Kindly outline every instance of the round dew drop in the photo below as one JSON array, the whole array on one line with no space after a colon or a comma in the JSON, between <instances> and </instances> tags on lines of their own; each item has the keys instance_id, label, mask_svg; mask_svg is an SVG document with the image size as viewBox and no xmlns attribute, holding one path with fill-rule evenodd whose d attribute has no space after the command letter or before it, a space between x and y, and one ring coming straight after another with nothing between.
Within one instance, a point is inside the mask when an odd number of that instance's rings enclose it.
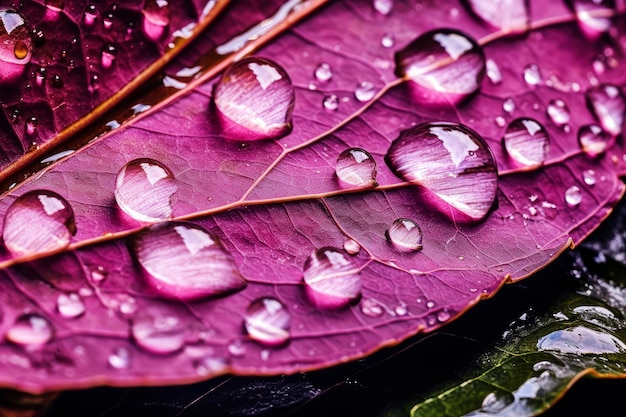
<instances>
[{"instance_id":1,"label":"round dew drop","mask_svg":"<svg viewBox=\"0 0 626 417\"><path fill-rule=\"evenodd\" d=\"M350 148L345 150L338 156L335 168L337 177L346 185L367 188L373 187L377 186L376 178L377 172L376 162L368 152L359 148Z\"/></svg>"},{"instance_id":2,"label":"round dew drop","mask_svg":"<svg viewBox=\"0 0 626 417\"><path fill-rule=\"evenodd\" d=\"M186 329L180 318L173 315L168 315L164 313L146 313L132 320L131 329L132 336L137 345L149 352L157 354L168 354L176 352L183 348L186 342Z\"/></svg>"},{"instance_id":3,"label":"round dew drop","mask_svg":"<svg viewBox=\"0 0 626 417\"><path fill-rule=\"evenodd\" d=\"M405 252L410 252L422 250L422 244L423 236L420 227L412 220L404 218L400 218L395 220L386 232L387 237L394 247L400 251Z\"/></svg>"},{"instance_id":4,"label":"round dew drop","mask_svg":"<svg viewBox=\"0 0 626 417\"><path fill-rule=\"evenodd\" d=\"M270 297L266 297L255 300L248 306L245 316L245 327L250 338L261 344L269 346L277 346L286 344L290 337L289 330L291 319L291 315L284 305L277 299Z\"/></svg>"},{"instance_id":5,"label":"round dew drop","mask_svg":"<svg viewBox=\"0 0 626 417\"><path fill-rule=\"evenodd\" d=\"M171 16L171 9L167 0L145 0L143 8L143 29L145 34L152 39L157 40L163 36L170 22Z\"/></svg>"},{"instance_id":6,"label":"round dew drop","mask_svg":"<svg viewBox=\"0 0 626 417\"><path fill-rule=\"evenodd\" d=\"M534 119L526 118L519 118L514 120L509 124L503 137L503 145L509 157L518 165L530 168L535 168L543 164L546 160L549 148L549 136L543 125Z\"/></svg>"},{"instance_id":7,"label":"round dew drop","mask_svg":"<svg viewBox=\"0 0 626 417\"><path fill-rule=\"evenodd\" d=\"M276 63L267 59L257 58L245 58L232 65L225 73L214 89L214 102L221 118L224 137L229 139L244 140L277 139L289 133L292 128L292 115L295 99L294 89L291 81L285 70Z\"/></svg>"},{"instance_id":8,"label":"round dew drop","mask_svg":"<svg viewBox=\"0 0 626 417\"><path fill-rule=\"evenodd\" d=\"M0 44L0 85L8 85L16 82L23 74L26 66L31 60L33 49L33 45L32 30L26 18L21 14L13 9L0 7L0 38L2 41Z\"/></svg>"},{"instance_id":9,"label":"round dew drop","mask_svg":"<svg viewBox=\"0 0 626 417\"><path fill-rule=\"evenodd\" d=\"M6 337L7 340L13 343L25 346L41 346L51 341L54 337L54 330L51 323L44 317L37 314L25 314L18 317L11 327L7 330Z\"/></svg>"},{"instance_id":10,"label":"round dew drop","mask_svg":"<svg viewBox=\"0 0 626 417\"><path fill-rule=\"evenodd\" d=\"M590 157L596 157L604 154L609 147L614 143L615 137L607 134L600 126L593 124L584 125L579 128L577 136L580 148Z\"/></svg>"},{"instance_id":11,"label":"round dew drop","mask_svg":"<svg viewBox=\"0 0 626 417\"><path fill-rule=\"evenodd\" d=\"M620 135L623 130L624 120L626 109L626 98L620 87L612 84L603 84L598 86L589 88L586 92L586 102L589 109L596 118L603 129L611 135L616 136Z\"/></svg>"}]
</instances>

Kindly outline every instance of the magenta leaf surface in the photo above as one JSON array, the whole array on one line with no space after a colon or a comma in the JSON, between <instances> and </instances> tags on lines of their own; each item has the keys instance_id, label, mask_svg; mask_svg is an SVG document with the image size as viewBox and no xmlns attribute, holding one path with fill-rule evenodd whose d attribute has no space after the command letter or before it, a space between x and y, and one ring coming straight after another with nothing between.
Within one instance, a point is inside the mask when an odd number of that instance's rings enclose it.
<instances>
[{"instance_id":1,"label":"magenta leaf surface","mask_svg":"<svg viewBox=\"0 0 626 417\"><path fill-rule=\"evenodd\" d=\"M94 137L79 137L78 145L51 156L55 163L43 167L32 164L29 179L9 188L0 202L5 250L0 254L3 342L0 346L0 385L36 392L99 385L151 385L197 381L223 374L279 374L319 368L358 358L421 332L430 332L448 323L482 299L493 296L503 284L525 278L586 237L609 214L623 193L623 73L619 70L622 9L594 9L579 20L566 3L521 2L512 17L500 10L486 19L478 1L443 7L437 2L395 1L389 10L356 0L330 3L299 24L293 20L307 12L305 1L273 2L251 8L237 2L170 65L148 92L139 92L109 119L93 121ZM113 61L124 77L106 84L111 95L164 52L157 41L154 55L139 53L137 68L118 54ZM94 104L77 111L69 104L86 105L80 93L62 100L71 110L64 126L82 117ZM251 57L226 70L228 63L254 51ZM49 96L38 98L57 115ZM203 15L195 9L180 21Z\"/></svg>"}]
</instances>

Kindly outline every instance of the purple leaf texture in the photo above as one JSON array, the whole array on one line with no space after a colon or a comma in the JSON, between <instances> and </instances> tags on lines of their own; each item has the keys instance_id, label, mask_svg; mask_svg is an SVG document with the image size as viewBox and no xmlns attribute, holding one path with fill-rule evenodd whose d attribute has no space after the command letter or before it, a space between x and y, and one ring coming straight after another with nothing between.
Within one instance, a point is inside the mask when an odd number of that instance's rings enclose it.
<instances>
[{"instance_id":1,"label":"purple leaf texture","mask_svg":"<svg viewBox=\"0 0 626 417\"><path fill-rule=\"evenodd\" d=\"M181 384L225 374L282 374L321 368L359 358L417 334L439 329L503 286L527 277L582 240L607 217L624 192L624 58L624 7L582 1L560 2L411 1L261 2L232 1L216 18L206 11L220 2L168 2L96 3L94 22L88 22L91 5L79 1L26 1L19 8L34 37L25 39L30 60L2 91L4 167L16 163L29 172L6 189L0 203L3 244L0 254L0 385L36 393L106 384L115 386ZM31 157L39 140L61 146L73 134L72 145L51 150L46 164ZM181 47L178 40L206 19L206 27ZM115 95L135 81L126 101ZM99 105L113 111L96 120ZM165 72L143 75L157 63ZM0 57L12 71L14 59ZM12 55L23 53L15 40ZM111 8L112 27L105 26Z\"/></svg>"}]
</instances>

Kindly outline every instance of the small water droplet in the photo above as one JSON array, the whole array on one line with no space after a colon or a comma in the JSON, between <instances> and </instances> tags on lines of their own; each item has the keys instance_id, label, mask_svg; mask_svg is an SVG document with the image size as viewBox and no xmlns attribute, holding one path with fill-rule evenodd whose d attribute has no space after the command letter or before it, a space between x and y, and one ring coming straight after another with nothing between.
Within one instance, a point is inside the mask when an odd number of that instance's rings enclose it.
<instances>
[{"instance_id":1,"label":"small water droplet","mask_svg":"<svg viewBox=\"0 0 626 417\"><path fill-rule=\"evenodd\" d=\"M503 103L502 107L504 111L508 113L512 113L515 110L516 106L514 100L511 98L507 98Z\"/></svg>"},{"instance_id":2,"label":"small water droplet","mask_svg":"<svg viewBox=\"0 0 626 417\"><path fill-rule=\"evenodd\" d=\"M594 170L590 169L583 171L583 180L587 185L591 186L595 185L596 181L596 174Z\"/></svg>"},{"instance_id":3,"label":"small water droplet","mask_svg":"<svg viewBox=\"0 0 626 417\"><path fill-rule=\"evenodd\" d=\"M90 26L93 25L98 16L97 7L93 4L89 4L86 8L84 12L83 19L86 26Z\"/></svg>"},{"instance_id":4,"label":"small water droplet","mask_svg":"<svg viewBox=\"0 0 626 417\"><path fill-rule=\"evenodd\" d=\"M242 289L247 284L239 272L230 253L224 248L219 239L200 226L191 223L171 222L166 224L155 225L140 233L132 242L132 248L140 264L146 272L148 281L160 294L182 299L192 299L223 294Z\"/></svg>"},{"instance_id":5,"label":"small water droplet","mask_svg":"<svg viewBox=\"0 0 626 417\"><path fill-rule=\"evenodd\" d=\"M496 28L516 32L523 31L528 23L529 17L527 1L523 0L468 0L469 5L474 14Z\"/></svg>"},{"instance_id":6,"label":"small water droplet","mask_svg":"<svg viewBox=\"0 0 626 417\"><path fill-rule=\"evenodd\" d=\"M626 99L620 87L612 84L601 84L601 85L589 88L586 92L586 99L587 105L605 131L614 136L618 136L623 130L625 111L626 113Z\"/></svg>"},{"instance_id":7,"label":"small water droplet","mask_svg":"<svg viewBox=\"0 0 626 417\"><path fill-rule=\"evenodd\" d=\"M485 396L482 402L480 410L485 413L493 414L495 415L501 411L506 407L511 404L515 401L515 397L510 392L500 391L491 392Z\"/></svg>"},{"instance_id":8,"label":"small water droplet","mask_svg":"<svg viewBox=\"0 0 626 417\"><path fill-rule=\"evenodd\" d=\"M382 36L381 41L381 45L386 48L392 48L395 44L395 38L393 34L389 33L386 33Z\"/></svg>"},{"instance_id":9,"label":"small water droplet","mask_svg":"<svg viewBox=\"0 0 626 417\"><path fill-rule=\"evenodd\" d=\"M486 59L486 73L487 77L491 82L493 84L499 84L502 80L502 76L499 67L496 62L492 59Z\"/></svg>"},{"instance_id":10,"label":"small water droplet","mask_svg":"<svg viewBox=\"0 0 626 417\"><path fill-rule=\"evenodd\" d=\"M373 0L373 6L375 10L379 13L383 15L388 15L392 12L394 4L394 0Z\"/></svg>"},{"instance_id":11,"label":"small water droplet","mask_svg":"<svg viewBox=\"0 0 626 417\"><path fill-rule=\"evenodd\" d=\"M167 0L145 0L143 7L143 29L147 36L155 40L161 38L164 34L170 22L171 16L171 9Z\"/></svg>"},{"instance_id":12,"label":"small water droplet","mask_svg":"<svg viewBox=\"0 0 626 417\"><path fill-rule=\"evenodd\" d=\"M396 76L401 77L407 77L412 81L411 86L418 101L434 104L448 104L458 102L478 90L486 72L486 64L483 49L470 37L460 32L446 29L438 29L426 33L422 35L396 54Z\"/></svg>"},{"instance_id":13,"label":"small water droplet","mask_svg":"<svg viewBox=\"0 0 626 417\"><path fill-rule=\"evenodd\" d=\"M16 344L28 346L38 346L46 344L54 338L54 330L50 322L42 316L37 314L25 314L18 317L11 327L7 330L6 337L7 340Z\"/></svg>"},{"instance_id":14,"label":"small water droplet","mask_svg":"<svg viewBox=\"0 0 626 417\"><path fill-rule=\"evenodd\" d=\"M36 85L41 86L43 85L46 78L47 72L46 68L45 67L41 67L36 71L35 76Z\"/></svg>"},{"instance_id":15,"label":"small water droplet","mask_svg":"<svg viewBox=\"0 0 626 417\"><path fill-rule=\"evenodd\" d=\"M194 368L199 375L204 377L221 375L227 371L228 367L228 363L225 358L215 357L211 356L207 356L194 361Z\"/></svg>"},{"instance_id":16,"label":"small water droplet","mask_svg":"<svg viewBox=\"0 0 626 417\"><path fill-rule=\"evenodd\" d=\"M57 13L63 11L63 10L65 6L65 0L46 0L45 3L46 7L50 10Z\"/></svg>"},{"instance_id":17,"label":"small water droplet","mask_svg":"<svg viewBox=\"0 0 626 417\"><path fill-rule=\"evenodd\" d=\"M571 207L573 207L577 206L581 203L582 199L582 193L579 187L574 185L574 186L569 187L565 192L565 200L567 204Z\"/></svg>"},{"instance_id":18,"label":"small water droplet","mask_svg":"<svg viewBox=\"0 0 626 417\"><path fill-rule=\"evenodd\" d=\"M359 297L361 293L361 278L359 274L359 268L341 252L334 248L326 247L314 251L304 263L303 276L306 292L313 304L321 308L338 308L343 307Z\"/></svg>"},{"instance_id":19,"label":"small water droplet","mask_svg":"<svg viewBox=\"0 0 626 417\"><path fill-rule=\"evenodd\" d=\"M498 179L495 161L490 149L485 141L475 132L463 125L455 123L438 122L421 124L404 131L391 145L385 159L389 167L402 179L419 185L428 191L425 196L429 202L444 213L455 217L457 221L477 221L485 217L495 200ZM456 212L450 213L449 207L455 208Z\"/></svg>"},{"instance_id":20,"label":"small water droplet","mask_svg":"<svg viewBox=\"0 0 626 417\"><path fill-rule=\"evenodd\" d=\"M400 218L395 220L386 232L387 237L396 249L406 252L418 251L422 249L422 244L423 236L420 227L412 220L404 218Z\"/></svg>"},{"instance_id":21,"label":"small water droplet","mask_svg":"<svg viewBox=\"0 0 626 417\"><path fill-rule=\"evenodd\" d=\"M8 250L15 256L27 255L40 252L47 252L61 249L69 245L71 236L75 233L74 215L70 206L64 198L53 192L42 190L35 190L26 193L16 199L11 205L5 215L3 235L4 242Z\"/></svg>"},{"instance_id":22,"label":"small water droplet","mask_svg":"<svg viewBox=\"0 0 626 417\"><path fill-rule=\"evenodd\" d=\"M25 125L25 133L28 135L32 135L36 132L39 122L36 116L31 116L27 118Z\"/></svg>"},{"instance_id":23,"label":"small water droplet","mask_svg":"<svg viewBox=\"0 0 626 417\"><path fill-rule=\"evenodd\" d=\"M519 118L512 121L507 128L503 138L503 143L508 155L519 165L530 167L536 167L542 165L546 159L549 148L549 139L548 134L544 127L534 119L526 118Z\"/></svg>"},{"instance_id":24,"label":"small water droplet","mask_svg":"<svg viewBox=\"0 0 626 417\"><path fill-rule=\"evenodd\" d=\"M376 301L372 299L363 299L360 304L361 312L365 315L371 317L379 317L383 315L384 311L383 307Z\"/></svg>"},{"instance_id":25,"label":"small water droplet","mask_svg":"<svg viewBox=\"0 0 626 417\"><path fill-rule=\"evenodd\" d=\"M2 7L0 10L0 37L2 41L0 45L0 84L6 85L15 83L20 78L31 59L33 48L32 30L27 20L24 16L13 9Z\"/></svg>"},{"instance_id":26,"label":"small water droplet","mask_svg":"<svg viewBox=\"0 0 626 417\"><path fill-rule=\"evenodd\" d=\"M377 172L376 162L372 156L365 150L358 148L349 148L339 154L336 163L335 169L337 177L345 184L359 187L368 188L377 186L376 178Z\"/></svg>"},{"instance_id":27,"label":"small water droplet","mask_svg":"<svg viewBox=\"0 0 626 417\"><path fill-rule=\"evenodd\" d=\"M255 300L248 306L245 316L245 327L250 338L264 345L271 346L276 346L283 345L289 340L290 336L289 329L291 321L291 315L284 305L279 300L270 297L266 297Z\"/></svg>"},{"instance_id":28,"label":"small water droplet","mask_svg":"<svg viewBox=\"0 0 626 417\"><path fill-rule=\"evenodd\" d=\"M235 357L240 357L246 354L246 348L244 344L239 340L235 340L235 341L228 345L228 350L231 355Z\"/></svg>"},{"instance_id":29,"label":"small water droplet","mask_svg":"<svg viewBox=\"0 0 626 417\"><path fill-rule=\"evenodd\" d=\"M116 179L115 198L118 205L124 212L137 221L150 223L168 219L172 217L172 197L178 188L173 174L165 165L150 159L137 159L129 162L120 169Z\"/></svg>"},{"instance_id":30,"label":"small water droplet","mask_svg":"<svg viewBox=\"0 0 626 417\"><path fill-rule=\"evenodd\" d=\"M527 84L532 86L540 84L542 82L542 78L539 67L535 64L530 64L524 68L523 72L523 76L524 80Z\"/></svg>"},{"instance_id":31,"label":"small water droplet","mask_svg":"<svg viewBox=\"0 0 626 417\"><path fill-rule=\"evenodd\" d=\"M344 247L345 252L351 255L357 255L360 251L361 247L359 243L353 239L349 239L344 242L343 248Z\"/></svg>"},{"instance_id":32,"label":"small water droplet","mask_svg":"<svg viewBox=\"0 0 626 417\"><path fill-rule=\"evenodd\" d=\"M227 137L239 140L252 140L282 137L290 132L292 127L292 114L295 97L294 89L291 81L284 69L274 62L265 59L255 58L244 58L230 67L214 88L214 102L224 119L225 130L229 130L233 134Z\"/></svg>"},{"instance_id":33,"label":"small water droplet","mask_svg":"<svg viewBox=\"0 0 626 417\"><path fill-rule=\"evenodd\" d=\"M575 13L580 27L584 34L590 38L594 39L598 37L603 33L608 31L612 28L611 18L606 15L615 10L615 4L614 0L567 0L567 3L572 11ZM603 13L605 16L601 16Z\"/></svg>"},{"instance_id":34,"label":"small water droplet","mask_svg":"<svg viewBox=\"0 0 626 417\"><path fill-rule=\"evenodd\" d=\"M329 112L333 112L337 110L339 106L339 100L337 96L333 94L324 97L323 104L324 109Z\"/></svg>"},{"instance_id":35,"label":"small water droplet","mask_svg":"<svg viewBox=\"0 0 626 417\"><path fill-rule=\"evenodd\" d=\"M136 313L138 307L137 302L135 298L127 295L125 295L119 303L118 308L119 312L124 316L131 316Z\"/></svg>"},{"instance_id":36,"label":"small water droplet","mask_svg":"<svg viewBox=\"0 0 626 417\"><path fill-rule=\"evenodd\" d=\"M137 345L149 352L160 354L169 354L180 350L185 344L186 333L184 325L180 318L173 315L158 312L151 314L148 313L137 316L132 320L131 329L131 334Z\"/></svg>"},{"instance_id":37,"label":"small water droplet","mask_svg":"<svg viewBox=\"0 0 626 417\"><path fill-rule=\"evenodd\" d=\"M101 63L102 67L106 69L110 68L113 64L116 58L118 53L117 49L114 45L108 44L103 47L101 54Z\"/></svg>"},{"instance_id":38,"label":"small water droplet","mask_svg":"<svg viewBox=\"0 0 626 417\"><path fill-rule=\"evenodd\" d=\"M98 266L98 267L94 269L91 273L91 277L94 283L99 283L103 282L106 278L108 274L106 270L103 266Z\"/></svg>"},{"instance_id":39,"label":"small water droplet","mask_svg":"<svg viewBox=\"0 0 626 417\"><path fill-rule=\"evenodd\" d=\"M113 349L108 357L108 363L111 368L118 370L128 369L131 363L131 354L129 349L125 347L121 346Z\"/></svg>"},{"instance_id":40,"label":"small water droplet","mask_svg":"<svg viewBox=\"0 0 626 417\"><path fill-rule=\"evenodd\" d=\"M500 127L504 127L506 125L506 121L504 117L500 116L497 116L494 120L495 124Z\"/></svg>"},{"instance_id":41,"label":"small water droplet","mask_svg":"<svg viewBox=\"0 0 626 417\"><path fill-rule=\"evenodd\" d=\"M546 112L548 116L553 123L558 126L563 126L567 124L570 120L570 111L568 106L563 100L559 99L555 99L549 101Z\"/></svg>"},{"instance_id":42,"label":"small water droplet","mask_svg":"<svg viewBox=\"0 0 626 417\"><path fill-rule=\"evenodd\" d=\"M102 21L103 27L104 29L108 30L113 26L114 20L114 16L112 12L109 12L105 13Z\"/></svg>"},{"instance_id":43,"label":"small water droplet","mask_svg":"<svg viewBox=\"0 0 626 417\"><path fill-rule=\"evenodd\" d=\"M370 100L374 97L376 93L376 89L373 83L368 81L364 81L357 84L354 94L356 99L361 102L366 102Z\"/></svg>"},{"instance_id":44,"label":"small water droplet","mask_svg":"<svg viewBox=\"0 0 626 417\"><path fill-rule=\"evenodd\" d=\"M315 77L318 81L323 82L327 82L331 80L333 75L332 69L328 63L320 63L316 68L314 74Z\"/></svg>"},{"instance_id":45,"label":"small water droplet","mask_svg":"<svg viewBox=\"0 0 626 417\"><path fill-rule=\"evenodd\" d=\"M74 293L67 294L60 294L57 299L57 309L60 314L65 318L77 318L85 313L85 306L81 298L78 294Z\"/></svg>"},{"instance_id":46,"label":"small water droplet","mask_svg":"<svg viewBox=\"0 0 626 417\"><path fill-rule=\"evenodd\" d=\"M432 301L428 301L426 304L427 307L430 308L434 307L435 303Z\"/></svg>"},{"instance_id":47,"label":"small water droplet","mask_svg":"<svg viewBox=\"0 0 626 417\"><path fill-rule=\"evenodd\" d=\"M584 152L591 157L596 157L604 153L614 142L614 138L608 134L599 126L594 124L580 126L577 136L579 145Z\"/></svg>"},{"instance_id":48,"label":"small water droplet","mask_svg":"<svg viewBox=\"0 0 626 417\"><path fill-rule=\"evenodd\" d=\"M442 310L437 313L437 317L438 321L442 323L448 321L450 318L450 313L446 310Z\"/></svg>"},{"instance_id":49,"label":"small water droplet","mask_svg":"<svg viewBox=\"0 0 626 417\"><path fill-rule=\"evenodd\" d=\"M61 88L65 85L64 84L63 80L59 74L54 74L52 78L51 85L55 88Z\"/></svg>"}]
</instances>

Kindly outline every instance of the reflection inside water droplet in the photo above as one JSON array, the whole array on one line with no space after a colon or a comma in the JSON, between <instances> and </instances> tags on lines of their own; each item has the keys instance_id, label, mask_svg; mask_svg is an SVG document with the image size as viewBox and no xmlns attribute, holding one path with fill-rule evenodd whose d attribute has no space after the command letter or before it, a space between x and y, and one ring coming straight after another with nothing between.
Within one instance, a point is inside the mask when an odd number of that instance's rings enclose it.
<instances>
[{"instance_id":1,"label":"reflection inside water droplet","mask_svg":"<svg viewBox=\"0 0 626 417\"><path fill-rule=\"evenodd\" d=\"M593 124L584 125L579 128L577 136L579 145L584 152L591 157L596 157L603 154L614 142L614 138L605 132L600 126Z\"/></svg>"},{"instance_id":2,"label":"reflection inside water droplet","mask_svg":"<svg viewBox=\"0 0 626 417\"><path fill-rule=\"evenodd\" d=\"M290 336L289 331L291 320L291 315L283 304L275 298L266 297L255 300L248 306L245 316L245 327L250 338L264 345L273 346L283 345L288 341Z\"/></svg>"},{"instance_id":3,"label":"reflection inside water droplet","mask_svg":"<svg viewBox=\"0 0 626 417\"><path fill-rule=\"evenodd\" d=\"M136 159L125 164L117 175L115 193L116 202L123 211L134 219L143 222L156 222L172 218L172 197L178 188L173 174L165 165L150 159Z\"/></svg>"},{"instance_id":4,"label":"reflection inside water droplet","mask_svg":"<svg viewBox=\"0 0 626 417\"><path fill-rule=\"evenodd\" d=\"M313 304L321 308L338 308L343 307L359 297L361 293L361 279L358 268L351 259L338 250L330 247L326 247L314 251L305 262L303 272L303 279L307 295Z\"/></svg>"},{"instance_id":5,"label":"reflection inside water droplet","mask_svg":"<svg viewBox=\"0 0 626 417\"><path fill-rule=\"evenodd\" d=\"M20 78L31 59L33 48L32 30L27 20L23 15L12 9L4 7L0 7L0 38L2 41L0 44L0 85L6 85L14 83Z\"/></svg>"},{"instance_id":6,"label":"reflection inside water droplet","mask_svg":"<svg viewBox=\"0 0 626 417\"><path fill-rule=\"evenodd\" d=\"M403 132L392 144L385 158L388 165L398 176L405 180L419 185L429 192L423 194L430 203L447 215L454 216L457 221L477 221L485 217L495 199L497 184L497 172L494 158L486 142L475 132L463 125L445 122L421 124ZM456 210L450 212L450 207Z\"/></svg>"},{"instance_id":7,"label":"reflection inside water droplet","mask_svg":"<svg viewBox=\"0 0 626 417\"><path fill-rule=\"evenodd\" d=\"M626 98L620 87L612 84L603 84L598 86L589 88L585 93L587 105L605 131L614 136L620 135L623 130L625 111L626 113Z\"/></svg>"},{"instance_id":8,"label":"reflection inside water droplet","mask_svg":"<svg viewBox=\"0 0 626 417\"><path fill-rule=\"evenodd\" d=\"M239 61L229 68L214 88L214 103L223 117L224 136L230 139L245 140L252 140L282 137L291 131L292 123L292 114L295 97L294 89L291 81L284 69L274 62L265 59L255 58L246 58Z\"/></svg>"},{"instance_id":9,"label":"reflection inside water droplet","mask_svg":"<svg viewBox=\"0 0 626 417\"><path fill-rule=\"evenodd\" d=\"M52 340L54 336L54 330L50 322L42 316L35 314L24 314L16 319L12 326L7 330L6 339L11 342L21 345L30 346L37 346L45 344Z\"/></svg>"},{"instance_id":10,"label":"reflection inside water droplet","mask_svg":"<svg viewBox=\"0 0 626 417\"><path fill-rule=\"evenodd\" d=\"M349 148L340 153L337 159L335 169L337 177L344 183L348 185L367 188L377 186L376 178L377 170L376 163L373 157L365 150L358 148Z\"/></svg>"},{"instance_id":11,"label":"reflection inside water droplet","mask_svg":"<svg viewBox=\"0 0 626 417\"><path fill-rule=\"evenodd\" d=\"M418 251L422 249L422 242L423 236L420 227L412 220L404 218L400 218L395 220L386 232L388 238L395 248L401 251L406 252Z\"/></svg>"},{"instance_id":12,"label":"reflection inside water droplet","mask_svg":"<svg viewBox=\"0 0 626 417\"><path fill-rule=\"evenodd\" d=\"M549 140L547 132L541 124L535 120L528 118L518 118L511 122L507 128L503 138L503 144L508 155L519 165L530 167L536 167L542 165L545 161L548 153L549 145Z\"/></svg>"},{"instance_id":13,"label":"reflection inside water droplet","mask_svg":"<svg viewBox=\"0 0 626 417\"><path fill-rule=\"evenodd\" d=\"M439 29L425 33L396 54L396 76L401 77L406 77L411 80L415 98L419 101L434 104L445 104L456 103L478 90L485 74L486 68L485 58L483 50L472 38L460 32L446 29Z\"/></svg>"},{"instance_id":14,"label":"reflection inside water droplet","mask_svg":"<svg viewBox=\"0 0 626 417\"><path fill-rule=\"evenodd\" d=\"M26 193L16 199L11 205L5 215L3 235L5 246L15 256L20 256L43 252L47 252L61 249L69 245L71 236L75 233L74 215L72 209L64 198L53 192L44 190L34 190Z\"/></svg>"},{"instance_id":15,"label":"reflection inside water droplet","mask_svg":"<svg viewBox=\"0 0 626 417\"><path fill-rule=\"evenodd\" d=\"M147 274L148 281L158 293L182 299L192 299L223 294L242 289L246 284L239 272L231 255L223 246L217 237L213 235L200 226L190 223L173 222L154 226L139 234L132 242L132 248L137 259Z\"/></svg>"},{"instance_id":16,"label":"reflection inside water droplet","mask_svg":"<svg viewBox=\"0 0 626 417\"><path fill-rule=\"evenodd\" d=\"M180 318L173 315L169 315L164 312L157 312L153 313L145 313L133 319L131 326L131 334L138 346L152 353L161 354L166 354L175 352L181 349L185 344L186 330L183 323Z\"/></svg>"}]
</instances>

